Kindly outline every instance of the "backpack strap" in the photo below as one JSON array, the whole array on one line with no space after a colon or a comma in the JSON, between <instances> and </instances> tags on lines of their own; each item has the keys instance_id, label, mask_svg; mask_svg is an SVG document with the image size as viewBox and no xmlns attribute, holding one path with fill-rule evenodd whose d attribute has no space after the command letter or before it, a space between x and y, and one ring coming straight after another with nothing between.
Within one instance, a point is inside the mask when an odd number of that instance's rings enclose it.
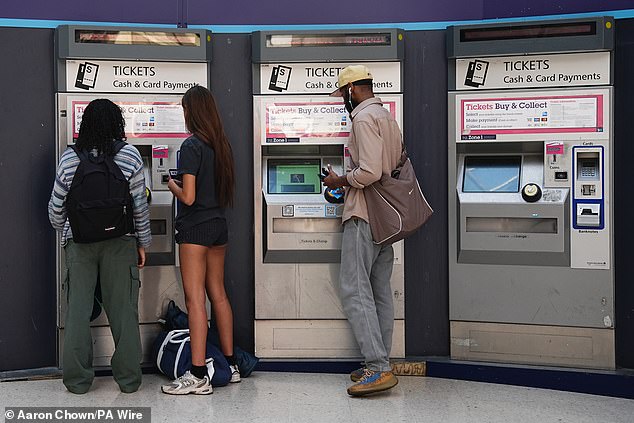
<instances>
[{"instance_id":1,"label":"backpack strap","mask_svg":"<svg viewBox=\"0 0 634 423\"><path fill-rule=\"evenodd\" d=\"M119 166L114 162L114 158L121 149L127 145L127 143L123 141L119 140L114 140L113 153L106 158L105 162L109 169L111 173L117 177L117 179L125 180L125 176Z\"/></svg>"},{"instance_id":2,"label":"backpack strap","mask_svg":"<svg viewBox=\"0 0 634 423\"><path fill-rule=\"evenodd\" d=\"M116 140L114 141L113 156L117 154L123 147L127 145L127 143L121 140Z\"/></svg>"},{"instance_id":3,"label":"backpack strap","mask_svg":"<svg viewBox=\"0 0 634 423\"><path fill-rule=\"evenodd\" d=\"M77 145L70 145L69 147L75 152L80 159L81 160L85 160L90 158L87 156L87 152L78 148ZM117 139L114 143L113 151L112 156L114 157L121 149L127 145L127 143L123 141Z\"/></svg>"},{"instance_id":4,"label":"backpack strap","mask_svg":"<svg viewBox=\"0 0 634 423\"><path fill-rule=\"evenodd\" d=\"M83 151L75 145L70 145L70 148L75 152L79 159L80 163L77 167L76 171L71 184L71 188L80 184L83 179L84 175L83 170L81 163L88 163L89 159L85 151Z\"/></svg>"},{"instance_id":5,"label":"backpack strap","mask_svg":"<svg viewBox=\"0 0 634 423\"><path fill-rule=\"evenodd\" d=\"M70 148L76 153L80 160L80 161L84 161L89 159L87 155L86 156L86 152L80 149L75 145L70 145Z\"/></svg>"}]
</instances>

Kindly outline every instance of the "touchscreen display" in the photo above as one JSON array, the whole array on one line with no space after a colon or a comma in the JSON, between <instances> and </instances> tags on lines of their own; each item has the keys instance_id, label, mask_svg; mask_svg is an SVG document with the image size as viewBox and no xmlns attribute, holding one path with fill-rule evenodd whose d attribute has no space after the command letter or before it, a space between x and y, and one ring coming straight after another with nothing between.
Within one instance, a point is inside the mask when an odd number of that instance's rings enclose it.
<instances>
[{"instance_id":1,"label":"touchscreen display","mask_svg":"<svg viewBox=\"0 0 634 423\"><path fill-rule=\"evenodd\" d=\"M463 192L519 192L521 161L521 156L466 156L465 160L463 180Z\"/></svg>"},{"instance_id":2,"label":"touchscreen display","mask_svg":"<svg viewBox=\"0 0 634 423\"><path fill-rule=\"evenodd\" d=\"M311 159L307 160L299 159L268 159L268 194L316 194L321 193L321 183L318 175L320 172L320 159Z\"/></svg>"}]
</instances>

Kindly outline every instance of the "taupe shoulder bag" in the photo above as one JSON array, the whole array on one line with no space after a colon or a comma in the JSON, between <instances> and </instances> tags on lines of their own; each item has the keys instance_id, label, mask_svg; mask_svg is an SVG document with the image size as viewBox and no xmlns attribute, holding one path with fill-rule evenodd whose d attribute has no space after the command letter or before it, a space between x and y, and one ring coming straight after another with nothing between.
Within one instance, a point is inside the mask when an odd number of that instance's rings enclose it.
<instances>
[{"instance_id":1,"label":"taupe shoulder bag","mask_svg":"<svg viewBox=\"0 0 634 423\"><path fill-rule=\"evenodd\" d=\"M423 194L415 174L413 167L405 149L403 149L400 161L390 175L383 175L380 180L367 187L363 190L368 209L369 221L374 243L383 245L393 243L405 238L420 228L431 216L433 211Z\"/></svg>"}]
</instances>

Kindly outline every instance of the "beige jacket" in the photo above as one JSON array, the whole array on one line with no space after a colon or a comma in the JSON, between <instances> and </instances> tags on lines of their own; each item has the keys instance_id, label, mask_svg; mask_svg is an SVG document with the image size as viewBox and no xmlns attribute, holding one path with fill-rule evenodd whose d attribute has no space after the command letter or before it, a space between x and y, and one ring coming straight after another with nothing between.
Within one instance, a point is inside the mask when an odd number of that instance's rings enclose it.
<instances>
[{"instance_id":1,"label":"beige jacket","mask_svg":"<svg viewBox=\"0 0 634 423\"><path fill-rule=\"evenodd\" d=\"M348 149L350 154L346 177L349 185L346 189L344 209L342 220L344 222L353 217L358 217L368 222L369 220L363 189L380 179L383 174L390 174L398 163L401 156L402 146L402 135L397 123L388 110L383 107L380 98L374 97L365 100L356 107L351 114L352 118L352 127L348 142Z\"/></svg>"}]
</instances>

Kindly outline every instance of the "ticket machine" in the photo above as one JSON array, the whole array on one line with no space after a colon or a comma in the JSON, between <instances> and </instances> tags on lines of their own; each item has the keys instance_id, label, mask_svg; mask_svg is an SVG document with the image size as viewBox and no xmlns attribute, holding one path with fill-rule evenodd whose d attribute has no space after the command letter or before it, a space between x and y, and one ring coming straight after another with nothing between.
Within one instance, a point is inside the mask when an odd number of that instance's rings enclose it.
<instances>
[{"instance_id":1,"label":"ticket machine","mask_svg":"<svg viewBox=\"0 0 634 423\"><path fill-rule=\"evenodd\" d=\"M613 19L604 18L458 27L448 28L449 82L449 266L451 358L461 359L596 368L614 368L614 362L613 159L613 100L612 77Z\"/></svg>"},{"instance_id":2,"label":"ticket machine","mask_svg":"<svg viewBox=\"0 0 634 423\"><path fill-rule=\"evenodd\" d=\"M264 358L338 358L358 358L360 353L339 302L337 291L339 271L343 205L327 202L318 175L329 163L338 174L344 172L348 156L346 145L351 121L341 99L327 96L336 88L339 71L350 64L366 64L374 76L374 90L401 125L402 119L402 83L403 33L395 29L382 30L257 32L252 35L254 135L255 309L255 339L257 355ZM392 279L396 318L392 356L404 357L404 327L403 252L402 243L395 245L395 258Z\"/></svg>"},{"instance_id":3,"label":"ticket machine","mask_svg":"<svg viewBox=\"0 0 634 423\"><path fill-rule=\"evenodd\" d=\"M182 93L194 85L208 86L211 55L210 32L202 30L75 26L59 26L56 31L56 73L57 153L59 157L67 147L75 142L85 107L94 98L108 98L121 107L125 121L127 141L138 149L144 161L145 182L151 194L150 213L152 244L146 251L146 267L140 271L139 317L144 361L149 361L151 344L160 329L158 319L164 314L168 300L174 299L184 307L178 260L177 245L174 241L174 223L175 211L173 197L167 188L168 170L177 167L178 147L187 136L181 104ZM92 324L95 366L107 366L114 351L114 346L106 316L104 312ZM66 308L65 297L65 279L64 250L58 246L58 344L61 363Z\"/></svg>"}]
</instances>

